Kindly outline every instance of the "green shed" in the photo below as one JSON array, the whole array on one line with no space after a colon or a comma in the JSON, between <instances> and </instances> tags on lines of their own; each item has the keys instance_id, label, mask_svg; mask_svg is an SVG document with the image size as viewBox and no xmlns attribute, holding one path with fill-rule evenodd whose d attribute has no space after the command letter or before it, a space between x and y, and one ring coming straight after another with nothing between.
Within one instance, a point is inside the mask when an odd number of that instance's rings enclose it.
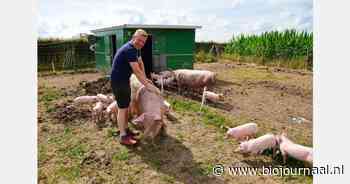
<instances>
[{"instance_id":1,"label":"green shed","mask_svg":"<svg viewBox=\"0 0 350 184\"><path fill-rule=\"evenodd\" d=\"M193 64L195 48L195 29L201 28L201 26L177 25L143 25L125 24L123 25L110 27L93 30L91 32L95 34L96 40L95 54L96 64L96 68L104 70L109 70L111 67L113 58L118 49L125 43L131 39L134 32L140 28L145 30L150 35L147 40L144 47L141 50L141 55L144 62L146 72L149 77L150 72L157 72L182 68L193 69Z\"/></svg>"}]
</instances>

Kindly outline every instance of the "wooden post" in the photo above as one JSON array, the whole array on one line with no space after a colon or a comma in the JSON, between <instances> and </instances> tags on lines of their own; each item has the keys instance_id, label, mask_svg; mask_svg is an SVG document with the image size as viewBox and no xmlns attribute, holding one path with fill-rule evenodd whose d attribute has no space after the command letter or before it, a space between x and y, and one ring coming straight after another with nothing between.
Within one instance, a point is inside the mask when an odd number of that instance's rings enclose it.
<instances>
[{"instance_id":1,"label":"wooden post","mask_svg":"<svg viewBox=\"0 0 350 184\"><path fill-rule=\"evenodd\" d=\"M55 61L51 60L52 69L55 74L55 67L54 62Z\"/></svg>"}]
</instances>

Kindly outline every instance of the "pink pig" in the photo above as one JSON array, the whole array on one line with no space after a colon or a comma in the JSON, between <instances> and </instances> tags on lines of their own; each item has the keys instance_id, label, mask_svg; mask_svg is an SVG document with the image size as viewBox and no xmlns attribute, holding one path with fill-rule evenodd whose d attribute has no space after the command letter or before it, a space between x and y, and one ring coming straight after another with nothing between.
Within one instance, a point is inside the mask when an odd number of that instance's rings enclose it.
<instances>
[{"instance_id":1,"label":"pink pig","mask_svg":"<svg viewBox=\"0 0 350 184\"><path fill-rule=\"evenodd\" d=\"M180 92L182 87L187 87L195 90L202 87L211 85L215 83L216 74L213 72L205 70L196 70L184 69L180 69L178 70L174 70L175 78Z\"/></svg>"},{"instance_id":2,"label":"pink pig","mask_svg":"<svg viewBox=\"0 0 350 184\"><path fill-rule=\"evenodd\" d=\"M256 154L254 155L260 154L265 150L269 148L273 148L273 156L274 158L276 148L277 146L277 139L275 135L269 133L255 139L253 139L246 141L241 142L239 147L234 151L236 152L245 153L249 153Z\"/></svg>"},{"instance_id":3,"label":"pink pig","mask_svg":"<svg viewBox=\"0 0 350 184\"><path fill-rule=\"evenodd\" d=\"M110 103L114 100L112 98L103 94L98 94L96 95L98 99L98 100L104 103Z\"/></svg>"},{"instance_id":4,"label":"pink pig","mask_svg":"<svg viewBox=\"0 0 350 184\"><path fill-rule=\"evenodd\" d=\"M165 124L163 120L163 116L166 111L166 104L164 103L164 99L160 96L153 93L149 91L143 86L137 91L136 98L136 103L138 107L137 108L139 112L139 117L134 120L133 123L134 123L139 127L143 129L144 129L144 137L146 138L150 138L153 140L159 133L161 129L165 130Z\"/></svg>"},{"instance_id":5,"label":"pink pig","mask_svg":"<svg viewBox=\"0 0 350 184\"><path fill-rule=\"evenodd\" d=\"M281 153L283 157L283 163L286 163L287 156L290 156L296 159L307 162L307 163L312 165L313 161L313 150L312 148L297 144L296 144L286 137L286 133L282 133L278 138L279 146Z\"/></svg>"},{"instance_id":6,"label":"pink pig","mask_svg":"<svg viewBox=\"0 0 350 184\"><path fill-rule=\"evenodd\" d=\"M216 102L217 102L223 99L223 95L221 94L217 94L213 92L209 91L205 91L205 98L209 100L209 101Z\"/></svg>"},{"instance_id":7,"label":"pink pig","mask_svg":"<svg viewBox=\"0 0 350 184\"><path fill-rule=\"evenodd\" d=\"M116 122L117 118L116 120L116 117L118 111L117 107L117 103L118 102L114 101L106 108L106 113L109 118L114 122Z\"/></svg>"},{"instance_id":8,"label":"pink pig","mask_svg":"<svg viewBox=\"0 0 350 184\"><path fill-rule=\"evenodd\" d=\"M95 106L93 108L92 113L93 119L95 122L99 122L102 121L103 117L103 110L104 106L102 102L98 101L100 102L97 102Z\"/></svg>"},{"instance_id":9,"label":"pink pig","mask_svg":"<svg viewBox=\"0 0 350 184\"><path fill-rule=\"evenodd\" d=\"M98 98L95 96L81 96L77 97L72 101L76 104L84 104L82 103L90 104L98 101Z\"/></svg>"},{"instance_id":10,"label":"pink pig","mask_svg":"<svg viewBox=\"0 0 350 184\"><path fill-rule=\"evenodd\" d=\"M256 123L247 123L233 128L229 128L229 129L226 134L228 136L226 137L231 137L236 139L240 141L241 140L248 139L250 137L254 137L258 130L257 125Z\"/></svg>"}]
</instances>

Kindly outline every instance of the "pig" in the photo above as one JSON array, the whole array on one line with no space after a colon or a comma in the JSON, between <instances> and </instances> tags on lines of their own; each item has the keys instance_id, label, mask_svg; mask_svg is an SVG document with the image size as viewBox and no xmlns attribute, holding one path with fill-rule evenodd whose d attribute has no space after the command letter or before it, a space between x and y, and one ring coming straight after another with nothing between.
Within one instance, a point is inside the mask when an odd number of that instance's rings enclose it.
<instances>
[{"instance_id":1,"label":"pig","mask_svg":"<svg viewBox=\"0 0 350 184\"><path fill-rule=\"evenodd\" d=\"M156 81L156 80L160 79L160 75L158 74L156 74L152 72L151 75L151 79Z\"/></svg>"},{"instance_id":2,"label":"pig","mask_svg":"<svg viewBox=\"0 0 350 184\"><path fill-rule=\"evenodd\" d=\"M98 94L96 95L98 99L98 100L104 103L107 103L108 104L113 102L113 97L102 94Z\"/></svg>"},{"instance_id":3,"label":"pig","mask_svg":"<svg viewBox=\"0 0 350 184\"><path fill-rule=\"evenodd\" d=\"M98 101L94 107L93 106L92 114L93 120L97 123L102 121L103 119L103 111L104 105L103 103L99 101L99 103Z\"/></svg>"},{"instance_id":4,"label":"pig","mask_svg":"<svg viewBox=\"0 0 350 184\"><path fill-rule=\"evenodd\" d=\"M276 136L270 133L269 133L255 139L253 139L241 142L239 146L235 151L235 152L239 152L245 154L253 154L255 155L260 154L265 150L271 148L273 149L273 158L275 155L276 149L278 145L277 138Z\"/></svg>"},{"instance_id":5,"label":"pig","mask_svg":"<svg viewBox=\"0 0 350 184\"><path fill-rule=\"evenodd\" d=\"M227 132L226 133L227 137L231 137L236 139L240 141L245 139L246 140L250 138L255 136L258 130L257 125L258 124L254 123L250 122L252 123L247 123L233 128L229 128Z\"/></svg>"},{"instance_id":6,"label":"pig","mask_svg":"<svg viewBox=\"0 0 350 184\"><path fill-rule=\"evenodd\" d=\"M106 108L106 113L104 113L108 115L106 116L111 120L113 121L111 122L117 122L117 118L116 116L118 112L117 103L118 102L114 101Z\"/></svg>"},{"instance_id":7,"label":"pig","mask_svg":"<svg viewBox=\"0 0 350 184\"><path fill-rule=\"evenodd\" d=\"M213 92L209 91L205 91L205 98L212 102L217 102L222 100L223 98L223 94L217 94Z\"/></svg>"},{"instance_id":8,"label":"pig","mask_svg":"<svg viewBox=\"0 0 350 184\"><path fill-rule=\"evenodd\" d=\"M154 73L151 74L151 78L155 81L155 85L156 84L159 86L171 86L175 84L175 73L170 71L163 71L158 74L154 74Z\"/></svg>"},{"instance_id":9,"label":"pig","mask_svg":"<svg viewBox=\"0 0 350 184\"><path fill-rule=\"evenodd\" d=\"M312 148L297 144L293 142L289 139L286 137L286 133L284 131L282 134L278 136L279 149L280 149L283 158L283 162L285 165L287 157L288 156L290 156L294 158L305 162L308 164L312 165L313 163L313 150Z\"/></svg>"},{"instance_id":10,"label":"pig","mask_svg":"<svg viewBox=\"0 0 350 184\"><path fill-rule=\"evenodd\" d=\"M184 69L180 69L178 70L174 70L175 77L179 90L179 92L182 87L187 87L195 90L196 89L211 85L215 83L216 74L214 72L203 70L196 70Z\"/></svg>"},{"instance_id":11,"label":"pig","mask_svg":"<svg viewBox=\"0 0 350 184\"><path fill-rule=\"evenodd\" d=\"M167 113L170 111L170 107L171 107L170 103L169 103L165 100L164 99L163 103L162 107L161 107L164 112Z\"/></svg>"},{"instance_id":12,"label":"pig","mask_svg":"<svg viewBox=\"0 0 350 184\"><path fill-rule=\"evenodd\" d=\"M163 116L166 110L166 105L165 105L163 97L160 96L147 90L145 86L142 86L138 91L136 95L136 101L137 107L139 111L139 116L132 122L135 124L140 128L144 130L144 138L153 140L159 134L161 130L165 131L165 126L166 126L163 120Z\"/></svg>"},{"instance_id":13,"label":"pig","mask_svg":"<svg viewBox=\"0 0 350 184\"><path fill-rule=\"evenodd\" d=\"M203 98L206 99L207 99L212 102L217 102L223 100L223 94L217 94L213 92L207 90L207 88L205 85L203 92Z\"/></svg>"},{"instance_id":14,"label":"pig","mask_svg":"<svg viewBox=\"0 0 350 184\"><path fill-rule=\"evenodd\" d=\"M74 104L82 104L86 103L84 104L89 104L97 102L98 100L97 96L80 96L78 97L77 97L73 100Z\"/></svg>"},{"instance_id":15,"label":"pig","mask_svg":"<svg viewBox=\"0 0 350 184\"><path fill-rule=\"evenodd\" d=\"M138 90L143 86L142 84L133 73L130 78L131 95L130 109L130 113L131 117L135 116L139 114L138 109L136 102L136 95Z\"/></svg>"},{"instance_id":16,"label":"pig","mask_svg":"<svg viewBox=\"0 0 350 184\"><path fill-rule=\"evenodd\" d=\"M136 94L138 90L139 88L140 90L141 86L143 86L141 82L137 79L136 75L132 74L130 78L131 95L131 100L135 99L136 98Z\"/></svg>"},{"instance_id":17,"label":"pig","mask_svg":"<svg viewBox=\"0 0 350 184\"><path fill-rule=\"evenodd\" d=\"M159 73L159 74L165 78L168 78L173 76L176 74L172 71L163 71Z\"/></svg>"}]
</instances>

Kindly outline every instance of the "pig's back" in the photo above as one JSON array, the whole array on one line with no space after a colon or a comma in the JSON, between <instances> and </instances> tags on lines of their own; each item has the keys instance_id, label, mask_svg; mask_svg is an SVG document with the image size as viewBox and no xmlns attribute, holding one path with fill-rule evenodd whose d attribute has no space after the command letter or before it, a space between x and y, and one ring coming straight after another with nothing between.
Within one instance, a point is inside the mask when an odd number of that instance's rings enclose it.
<instances>
[{"instance_id":1,"label":"pig's back","mask_svg":"<svg viewBox=\"0 0 350 184\"><path fill-rule=\"evenodd\" d=\"M160 110L162 106L163 98L153 93L148 91L143 85L139 90L138 95L138 100L141 113L142 112L146 113L148 112L153 113L159 115L161 114L161 110Z\"/></svg>"}]
</instances>

